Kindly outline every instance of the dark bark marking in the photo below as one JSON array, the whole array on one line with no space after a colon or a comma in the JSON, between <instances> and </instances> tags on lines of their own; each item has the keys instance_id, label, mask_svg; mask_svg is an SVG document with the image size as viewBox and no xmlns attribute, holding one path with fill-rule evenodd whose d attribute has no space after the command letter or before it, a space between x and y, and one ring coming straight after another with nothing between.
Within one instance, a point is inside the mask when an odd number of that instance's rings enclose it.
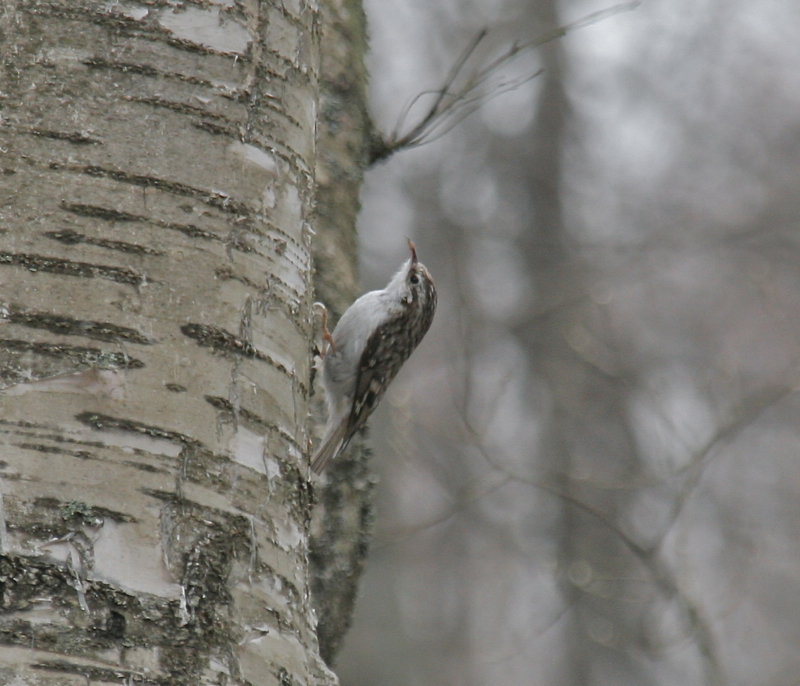
<instances>
[{"instance_id":1,"label":"dark bark marking","mask_svg":"<svg viewBox=\"0 0 800 686\"><path fill-rule=\"evenodd\" d=\"M0 418L0 425L6 426L17 427L27 429L53 430L56 427L46 424L21 420L15 421L10 421Z\"/></svg>"},{"instance_id":2,"label":"dark bark marking","mask_svg":"<svg viewBox=\"0 0 800 686\"><path fill-rule=\"evenodd\" d=\"M287 234L268 222L265 222L267 230L254 226L249 223L244 227L247 232L255 235L264 240L264 242L269 244L269 248L278 256L284 256L291 242L295 252L301 252L302 248ZM280 238L269 234L272 233L281 233L286 238ZM296 262L292 261L293 265L297 266Z\"/></svg>"},{"instance_id":3,"label":"dark bark marking","mask_svg":"<svg viewBox=\"0 0 800 686\"><path fill-rule=\"evenodd\" d=\"M162 42L190 53L215 55L243 62L249 62L253 59L248 55L221 51L183 39L175 38L171 31L161 26L151 18L144 21L135 20L119 12L111 11L97 11L89 7L83 6L59 5L46 3L39 11L55 17L63 17L75 20L81 20L108 27L113 31L122 35L140 38L156 42Z\"/></svg>"},{"instance_id":4,"label":"dark bark marking","mask_svg":"<svg viewBox=\"0 0 800 686\"><path fill-rule=\"evenodd\" d=\"M100 69L100 68L118 71L122 73L130 73L142 75L150 77L171 77L183 80L190 77L174 72L169 72L163 71L149 65L127 62L110 61L100 57L95 57L84 59L82 64L90 68ZM204 81L203 85L212 86L211 81Z\"/></svg>"},{"instance_id":5,"label":"dark bark marking","mask_svg":"<svg viewBox=\"0 0 800 686\"><path fill-rule=\"evenodd\" d=\"M297 65L275 50L268 47L264 49L264 54L268 55L277 62L283 65L284 74L295 74L300 71ZM267 70L271 75L275 73L274 70ZM288 80L288 76L283 76L284 80Z\"/></svg>"},{"instance_id":6,"label":"dark bark marking","mask_svg":"<svg viewBox=\"0 0 800 686\"><path fill-rule=\"evenodd\" d=\"M139 470L149 473L166 473L168 474L170 470L164 468L160 468L149 464L127 460L123 460L121 463Z\"/></svg>"},{"instance_id":7,"label":"dark bark marking","mask_svg":"<svg viewBox=\"0 0 800 686\"><path fill-rule=\"evenodd\" d=\"M75 416L76 420L96 430L103 431L118 431L138 434L171 441L186 446L200 446L200 441L180 433L167 430L133 420L124 419L98 413L88 412L82 412Z\"/></svg>"},{"instance_id":8,"label":"dark bark marking","mask_svg":"<svg viewBox=\"0 0 800 686\"><path fill-rule=\"evenodd\" d=\"M228 248L233 249L246 254L256 252L255 248L242 236L237 233L232 232L225 241Z\"/></svg>"},{"instance_id":9,"label":"dark bark marking","mask_svg":"<svg viewBox=\"0 0 800 686\"><path fill-rule=\"evenodd\" d=\"M15 446L23 449L36 451L47 454L66 454L85 460L98 459L93 454L87 451L79 450L70 450L54 446L50 446L41 444L27 443L14 443Z\"/></svg>"},{"instance_id":10,"label":"dark bark marking","mask_svg":"<svg viewBox=\"0 0 800 686\"><path fill-rule=\"evenodd\" d=\"M74 346L62 344L52 344L13 339L0 339L0 351L22 354L27 353L68 360L84 367L104 369L138 369L146 366L143 362L124 353L95 348ZM0 370L0 374L4 373L9 370Z\"/></svg>"},{"instance_id":11,"label":"dark bark marking","mask_svg":"<svg viewBox=\"0 0 800 686\"><path fill-rule=\"evenodd\" d=\"M300 290L291 286L284 280L274 274L269 275L269 280L277 284L286 292L294 296L298 301L302 301L302 294ZM292 310L296 310L296 306L293 306ZM286 258L291 262L292 262L291 258ZM299 265L294 265L296 266L300 269Z\"/></svg>"},{"instance_id":12,"label":"dark bark marking","mask_svg":"<svg viewBox=\"0 0 800 686\"><path fill-rule=\"evenodd\" d=\"M227 266L215 269L215 276L220 279L225 280L235 280L258 292L265 292L266 288L264 286L260 286L247 277L235 274L233 270Z\"/></svg>"},{"instance_id":13,"label":"dark bark marking","mask_svg":"<svg viewBox=\"0 0 800 686\"><path fill-rule=\"evenodd\" d=\"M146 217L99 206L84 204L77 204L62 202L61 205L62 209L81 216L100 218L110 221L139 221L146 220Z\"/></svg>"},{"instance_id":14,"label":"dark bark marking","mask_svg":"<svg viewBox=\"0 0 800 686\"><path fill-rule=\"evenodd\" d=\"M163 33L169 35L161 40L171 46L190 53L205 55L212 55L220 57L224 57L238 62L249 63L252 61L249 55L235 52L227 52L214 49L201 44L184 39L175 38L172 34L165 29ZM152 40L158 40L157 38L148 36Z\"/></svg>"},{"instance_id":15,"label":"dark bark marking","mask_svg":"<svg viewBox=\"0 0 800 686\"><path fill-rule=\"evenodd\" d=\"M64 132L35 128L26 129L20 128L15 128L16 132L29 134L35 136L67 141L79 145L96 145L103 144L101 140L93 138L81 132Z\"/></svg>"},{"instance_id":16,"label":"dark bark marking","mask_svg":"<svg viewBox=\"0 0 800 686\"><path fill-rule=\"evenodd\" d=\"M110 179L118 182L146 188L152 188L175 195L194 198L206 204L230 214L246 216L250 216L250 210L245 204L237 201L223 193L196 188L176 181L167 180L152 176L135 174L115 169L109 169L96 165L70 165L57 162L50 162L49 168L58 171L66 171L83 174L94 177Z\"/></svg>"},{"instance_id":17,"label":"dark bark marking","mask_svg":"<svg viewBox=\"0 0 800 686\"><path fill-rule=\"evenodd\" d=\"M183 224L167 222L163 222L156 220L148 220L151 224L178 231L191 238L213 241L223 242L223 238L212 232L200 228L194 225L188 224Z\"/></svg>"},{"instance_id":18,"label":"dark bark marking","mask_svg":"<svg viewBox=\"0 0 800 686\"><path fill-rule=\"evenodd\" d=\"M114 639L124 639L126 627L127 622L124 615L114 611L110 611L105 627L105 631L109 638Z\"/></svg>"},{"instance_id":19,"label":"dark bark marking","mask_svg":"<svg viewBox=\"0 0 800 686\"><path fill-rule=\"evenodd\" d=\"M75 21L85 21L112 29L116 31L135 35L143 32L142 22L134 19L120 12L116 12L103 6L97 6L104 8L99 11L89 4L81 4L77 3L71 4L39 3L36 8L38 14L69 19Z\"/></svg>"},{"instance_id":20,"label":"dark bark marking","mask_svg":"<svg viewBox=\"0 0 800 686\"><path fill-rule=\"evenodd\" d=\"M58 515L62 521L77 523L81 525L97 525L104 519L109 519L119 523L135 523L140 520L131 515L100 506L94 506L78 501L64 501L49 497L41 497L34 500L34 505L52 510L58 508Z\"/></svg>"},{"instance_id":21,"label":"dark bark marking","mask_svg":"<svg viewBox=\"0 0 800 686\"><path fill-rule=\"evenodd\" d=\"M267 363L291 378L296 378L285 366L264 353L256 349L251 343L220 328L194 323L182 325L181 331L184 335L193 340L202 347L207 347L217 352L233 354L250 359L257 359Z\"/></svg>"},{"instance_id":22,"label":"dark bark marking","mask_svg":"<svg viewBox=\"0 0 800 686\"><path fill-rule=\"evenodd\" d=\"M312 185L310 180L313 178L313 171L303 164L303 156L298 153L290 147L285 140L282 144L283 149L289 152L284 152L276 141L259 134L257 131L249 132L248 142L255 146L265 150L269 150L271 154L286 164L296 175L294 181L299 185L303 186L307 191L313 190Z\"/></svg>"},{"instance_id":23,"label":"dark bark marking","mask_svg":"<svg viewBox=\"0 0 800 686\"><path fill-rule=\"evenodd\" d=\"M163 70L150 65L127 62L114 61L95 56L81 62L86 66L90 68L137 74L153 78L163 78L176 80L204 87L214 91L221 91L220 86L211 81L192 75ZM244 102L245 93L238 92L230 93L224 90L221 95L238 102ZM239 61L243 61L240 55ZM280 79L286 81L285 77Z\"/></svg>"},{"instance_id":24,"label":"dark bark marking","mask_svg":"<svg viewBox=\"0 0 800 686\"><path fill-rule=\"evenodd\" d=\"M86 450L75 450L37 443L26 443L12 443L17 447L47 453L72 455L81 459L106 460ZM9 434L14 433L31 439L46 440L51 440L58 443L87 446L103 450L109 448L105 443L98 441L80 441L63 437L59 435L45 435L33 433L29 434L20 431L14 432L6 430L0 430L4 433ZM131 460L122 460L121 463L148 473L170 473L169 469ZM145 450L133 449L134 454L141 455L150 455ZM7 463L0 461L0 469L6 468ZM0 424L15 425L8 422L0 422Z\"/></svg>"},{"instance_id":25,"label":"dark bark marking","mask_svg":"<svg viewBox=\"0 0 800 686\"><path fill-rule=\"evenodd\" d=\"M281 117L286 119L294 128L302 130L303 127L299 120L298 120L290 114L283 108L276 105L271 100L263 99L258 102L257 107L262 107L269 110Z\"/></svg>"},{"instance_id":26,"label":"dark bark marking","mask_svg":"<svg viewBox=\"0 0 800 686\"><path fill-rule=\"evenodd\" d=\"M275 430L277 427L268 423L257 415L241 407L237 408L231 402L224 398L217 396L204 395L205 401L215 408L231 416L236 415L238 418L257 426L263 430Z\"/></svg>"},{"instance_id":27,"label":"dark bark marking","mask_svg":"<svg viewBox=\"0 0 800 686\"><path fill-rule=\"evenodd\" d=\"M249 215L249 208L221 192L210 192L178 182L167 180L152 176L133 174L124 171L104 168L97 165L89 165L78 170L87 175L102 178L108 178L122 183L126 183L142 187L150 187L172 194L195 198L211 206L232 214Z\"/></svg>"},{"instance_id":28,"label":"dark bark marking","mask_svg":"<svg viewBox=\"0 0 800 686\"><path fill-rule=\"evenodd\" d=\"M205 395L204 400L216 409L232 418L235 417L254 427L263 432L269 431L277 433L283 438L298 447L293 437L278 426L270 423L258 415L244 408L234 406L231 402L224 398L217 396Z\"/></svg>"},{"instance_id":29,"label":"dark bark marking","mask_svg":"<svg viewBox=\"0 0 800 686\"><path fill-rule=\"evenodd\" d=\"M289 673L284 667L280 667L277 672L276 677L277 677L279 686L300 686L302 682L296 681Z\"/></svg>"},{"instance_id":30,"label":"dark bark marking","mask_svg":"<svg viewBox=\"0 0 800 686\"><path fill-rule=\"evenodd\" d=\"M164 384L168 391L179 393L183 393L188 391L187 387L179 384L173 383L168 383Z\"/></svg>"},{"instance_id":31,"label":"dark bark marking","mask_svg":"<svg viewBox=\"0 0 800 686\"><path fill-rule=\"evenodd\" d=\"M266 219L263 223L264 223L270 233L278 234L282 237L278 238L273 236L269 236L272 240L276 242L275 251L282 255L284 252L277 252L280 250L286 251L291 244L291 246L295 252L304 252L304 247L284 230ZM268 236L268 233L259 231L260 235ZM277 245L279 242L283 246Z\"/></svg>"},{"instance_id":32,"label":"dark bark marking","mask_svg":"<svg viewBox=\"0 0 800 686\"><path fill-rule=\"evenodd\" d=\"M189 616L188 628L190 632L184 645L164 646L161 657L163 666L169 674L179 676L177 683L197 683L207 660L208 653L218 646L229 646L237 630L230 613L232 600L229 581L235 562L250 563L255 553L252 547L250 522L246 517L199 505L181 498L170 498L162 508L162 546L167 553L165 561L172 576L179 580L184 590L185 606ZM230 662L232 681L238 682L240 676L235 662Z\"/></svg>"},{"instance_id":33,"label":"dark bark marking","mask_svg":"<svg viewBox=\"0 0 800 686\"><path fill-rule=\"evenodd\" d=\"M45 232L44 236L68 245L76 245L82 243L120 252L139 255L163 256L165 253L163 251L144 246L121 241L90 237L72 230L66 229L67 230Z\"/></svg>"},{"instance_id":34,"label":"dark bark marking","mask_svg":"<svg viewBox=\"0 0 800 686\"><path fill-rule=\"evenodd\" d=\"M86 278L101 278L132 286L139 286L147 281L145 276L130 269L105 265L99 265L31 254L0 252L0 265L21 266L32 272L47 272L62 275Z\"/></svg>"},{"instance_id":35,"label":"dark bark marking","mask_svg":"<svg viewBox=\"0 0 800 686\"><path fill-rule=\"evenodd\" d=\"M195 115L204 118L208 118L226 122L235 126L237 122L222 114L211 112L206 109L186 103L168 100L158 97L140 97L128 96L123 99L130 102L135 102L168 109L184 114Z\"/></svg>"},{"instance_id":36,"label":"dark bark marking","mask_svg":"<svg viewBox=\"0 0 800 686\"><path fill-rule=\"evenodd\" d=\"M190 224L183 224L158 220L142 215L138 215L94 205L82 204L62 203L61 206L64 210L80 216L104 219L108 221L138 221L178 231L192 238L221 241L223 240L220 236Z\"/></svg>"},{"instance_id":37,"label":"dark bark marking","mask_svg":"<svg viewBox=\"0 0 800 686\"><path fill-rule=\"evenodd\" d=\"M155 341L134 329L110 323L76 319L66 316L51 313L28 310L12 304L6 306L3 320L9 323L36 329L42 329L58 335L77 336L109 342L118 343L124 342L145 345L153 345Z\"/></svg>"},{"instance_id":38,"label":"dark bark marking","mask_svg":"<svg viewBox=\"0 0 800 686\"><path fill-rule=\"evenodd\" d=\"M233 138L239 139L244 126L244 122L238 123L229 117L187 103L172 101L157 97L136 97L128 96L125 100L167 109L184 114L200 117L202 121L191 121L192 126L216 135L226 135ZM207 119L212 119L222 123L213 123Z\"/></svg>"},{"instance_id":39,"label":"dark bark marking","mask_svg":"<svg viewBox=\"0 0 800 686\"><path fill-rule=\"evenodd\" d=\"M109 447L105 443L98 441L76 440L57 433L49 433L60 430L59 428L45 424L36 423L25 421L9 421L0 419L0 426L10 428L4 429L0 429L1 433L12 434L28 438L42 440L51 440L58 443L92 447L102 449ZM133 449L134 454L142 454L145 452L138 449Z\"/></svg>"},{"instance_id":40,"label":"dark bark marking","mask_svg":"<svg viewBox=\"0 0 800 686\"><path fill-rule=\"evenodd\" d=\"M307 327L298 317L298 306L297 302L301 300L302 296L296 289L292 289L286 282L274 275L268 276L270 283L260 286L253 281L246 277L235 273L231 268L225 266L215 270L215 277L224 280L234 280L256 291L261 296L254 301L256 313L262 314L275 305L281 307L299 331L306 335ZM279 288L274 288L275 284Z\"/></svg>"},{"instance_id":41,"label":"dark bark marking","mask_svg":"<svg viewBox=\"0 0 800 686\"><path fill-rule=\"evenodd\" d=\"M202 121L198 122L192 122L192 126L201 130L203 130L214 135L221 135L228 136L232 138L239 138L238 132L232 126L224 126L206 121Z\"/></svg>"}]
</instances>

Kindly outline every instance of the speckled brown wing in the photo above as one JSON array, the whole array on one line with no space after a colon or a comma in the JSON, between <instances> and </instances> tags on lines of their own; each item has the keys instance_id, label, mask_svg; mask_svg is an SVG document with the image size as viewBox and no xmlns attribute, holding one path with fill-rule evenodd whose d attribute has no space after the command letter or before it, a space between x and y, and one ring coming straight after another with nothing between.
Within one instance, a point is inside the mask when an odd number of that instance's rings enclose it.
<instances>
[{"instance_id":1,"label":"speckled brown wing","mask_svg":"<svg viewBox=\"0 0 800 686\"><path fill-rule=\"evenodd\" d=\"M393 318L376 328L368 340L361 358L357 377L352 410L344 444L345 446L355 433L362 428L382 398L388 386L427 332L430 327L436 307L436 293L431 282L427 300L429 306L421 309L416 301L409 303L399 316Z\"/></svg>"}]
</instances>

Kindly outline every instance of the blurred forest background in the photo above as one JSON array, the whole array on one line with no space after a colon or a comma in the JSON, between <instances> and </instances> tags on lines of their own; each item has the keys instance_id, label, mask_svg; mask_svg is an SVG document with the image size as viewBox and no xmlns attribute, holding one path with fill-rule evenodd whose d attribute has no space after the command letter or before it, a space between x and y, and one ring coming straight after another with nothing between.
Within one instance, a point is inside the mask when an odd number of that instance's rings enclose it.
<instances>
[{"instance_id":1,"label":"blurred forest background","mask_svg":"<svg viewBox=\"0 0 800 686\"><path fill-rule=\"evenodd\" d=\"M372 423L379 496L376 532L355 620L338 668L344 686L697 685L790 686L800 683L800 382L800 4L793 0L646 0L637 9L612 16L523 55L502 72L506 81L545 70L542 75L493 100L447 135L375 166L367 176L360 223L362 279L364 289L382 287L406 255L405 236L411 236L437 281L441 302L431 333L398 378ZM546 0L368 0L372 112L387 133L414 94L439 86L461 51L483 26L491 29L474 67L509 48L614 3Z\"/></svg>"}]
</instances>

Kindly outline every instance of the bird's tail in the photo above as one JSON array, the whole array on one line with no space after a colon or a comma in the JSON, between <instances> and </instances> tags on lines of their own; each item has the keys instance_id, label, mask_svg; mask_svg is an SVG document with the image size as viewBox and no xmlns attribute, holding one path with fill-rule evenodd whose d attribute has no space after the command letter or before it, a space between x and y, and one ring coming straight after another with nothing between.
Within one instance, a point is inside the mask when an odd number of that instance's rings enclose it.
<instances>
[{"instance_id":1,"label":"bird's tail","mask_svg":"<svg viewBox=\"0 0 800 686\"><path fill-rule=\"evenodd\" d=\"M311 469L317 474L321 474L328 462L339 454L340 451L346 446L345 437L348 422L346 417L344 421L339 421L335 426L330 428L326 433L311 462Z\"/></svg>"}]
</instances>

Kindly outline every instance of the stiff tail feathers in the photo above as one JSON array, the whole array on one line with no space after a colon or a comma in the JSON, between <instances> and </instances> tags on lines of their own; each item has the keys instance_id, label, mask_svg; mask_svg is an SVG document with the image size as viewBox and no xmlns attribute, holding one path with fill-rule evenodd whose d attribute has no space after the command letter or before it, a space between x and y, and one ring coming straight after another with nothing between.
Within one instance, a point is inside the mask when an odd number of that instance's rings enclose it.
<instances>
[{"instance_id":1,"label":"stiff tail feathers","mask_svg":"<svg viewBox=\"0 0 800 686\"><path fill-rule=\"evenodd\" d=\"M348 441L345 438L348 423L346 420L340 422L334 427L327 431L311 462L311 469L317 474L321 474L329 461L337 456L346 446Z\"/></svg>"}]
</instances>

